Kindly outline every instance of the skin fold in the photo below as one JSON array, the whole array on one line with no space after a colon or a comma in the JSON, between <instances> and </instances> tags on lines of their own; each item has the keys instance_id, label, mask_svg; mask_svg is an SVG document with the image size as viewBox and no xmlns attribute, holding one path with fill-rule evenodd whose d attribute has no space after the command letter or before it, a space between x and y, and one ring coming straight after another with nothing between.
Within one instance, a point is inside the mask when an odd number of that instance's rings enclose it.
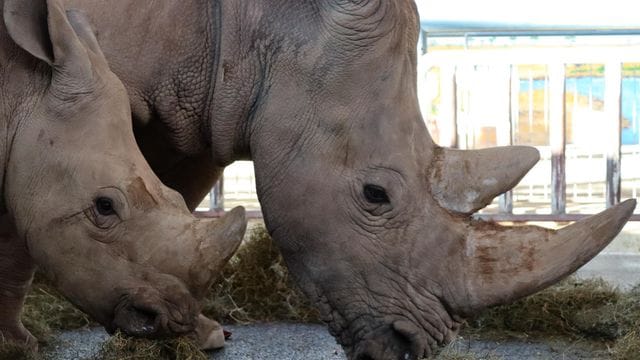
<instances>
[{"instance_id":1,"label":"skin fold","mask_svg":"<svg viewBox=\"0 0 640 360\"><path fill-rule=\"evenodd\" d=\"M0 30L0 149L1 200L0 205L0 339L25 344L36 349L37 343L19 319L36 265L68 299L112 332L118 329L135 336L156 337L195 334L204 348L222 346L218 335L223 332L214 322L200 315L200 301L216 276L240 243L246 227L244 209L236 208L219 221L197 220L191 215L180 195L161 183L142 156L133 134L128 96L121 82L111 71L86 17L78 11L67 11L59 1L0 1L3 14Z\"/></svg>"},{"instance_id":2,"label":"skin fold","mask_svg":"<svg viewBox=\"0 0 640 360\"><path fill-rule=\"evenodd\" d=\"M510 302L553 284L595 256L616 235L635 208L635 201L628 201L559 232L532 227L509 228L470 220L470 215L516 184L539 159L536 149L519 146L472 151L445 149L436 145L428 133L419 110L416 92L416 49L419 16L412 0L261 0L196 0L136 1L65 0L67 7L81 9L87 14L114 72L121 78L130 97L135 137L147 161L162 182L180 193L193 210L228 164L242 159L254 161L258 194L267 226L298 284L320 309L331 331L352 359L415 359L430 355L454 337L464 317L486 307Z\"/></svg>"}]
</instances>

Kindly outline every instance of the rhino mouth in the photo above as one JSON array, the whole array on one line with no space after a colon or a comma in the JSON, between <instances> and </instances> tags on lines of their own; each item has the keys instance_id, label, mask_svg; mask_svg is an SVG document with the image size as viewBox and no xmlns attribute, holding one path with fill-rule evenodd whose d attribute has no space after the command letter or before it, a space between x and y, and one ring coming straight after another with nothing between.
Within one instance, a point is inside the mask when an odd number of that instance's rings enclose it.
<instances>
[{"instance_id":1,"label":"rhino mouth","mask_svg":"<svg viewBox=\"0 0 640 360\"><path fill-rule=\"evenodd\" d=\"M369 306L361 308L350 306L334 306L325 296L318 302L324 321L328 324L330 332L342 346L350 360L379 360L394 359L405 360L420 359L435 355L445 345L451 342L457 334L463 320L457 316L451 316L440 303L426 305L418 307L411 301L393 306L387 302L384 307L378 307L378 311L371 311L377 308Z\"/></svg>"},{"instance_id":2,"label":"rhino mouth","mask_svg":"<svg viewBox=\"0 0 640 360\"><path fill-rule=\"evenodd\" d=\"M191 301L172 302L163 297L154 288L139 288L122 296L115 307L113 321L107 327L108 333L114 333L117 329L130 336L148 338L160 338L183 335L194 332L198 314L196 305Z\"/></svg>"},{"instance_id":3,"label":"rhino mouth","mask_svg":"<svg viewBox=\"0 0 640 360\"><path fill-rule=\"evenodd\" d=\"M434 355L455 336L456 330L447 331L447 335L435 338L424 329L408 320L400 317L394 320L392 319L375 324L375 328L351 341L351 345L344 347L349 359L360 360L379 360L388 359L411 360L423 359Z\"/></svg>"}]
</instances>

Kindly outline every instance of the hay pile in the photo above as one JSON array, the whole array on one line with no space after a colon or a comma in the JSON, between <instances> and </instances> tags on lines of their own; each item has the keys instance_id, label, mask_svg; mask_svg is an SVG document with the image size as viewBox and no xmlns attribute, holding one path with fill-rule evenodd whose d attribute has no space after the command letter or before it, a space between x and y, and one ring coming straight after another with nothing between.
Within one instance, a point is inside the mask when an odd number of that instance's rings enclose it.
<instances>
[{"instance_id":1,"label":"hay pile","mask_svg":"<svg viewBox=\"0 0 640 360\"><path fill-rule=\"evenodd\" d=\"M501 338L520 337L586 339L608 352L613 359L622 360L638 359L640 352L640 286L629 292L621 292L600 280L583 281L571 278L553 287L510 305L493 308L470 320L463 336ZM280 254L263 227L257 227L224 270L220 281L213 286L204 309L205 314L226 323L246 323L264 321L318 322L319 316L292 282ZM93 324L88 318L65 301L45 282L38 278L27 300L22 321L45 344L52 330L75 329ZM206 358L188 338L158 341L130 339L118 334L106 342L97 358L105 360L126 358L137 359L152 359L193 360ZM21 357L16 347L0 346L0 358L27 359L27 354ZM490 355L481 358L445 350L440 359L498 359Z\"/></svg>"},{"instance_id":2,"label":"hay pile","mask_svg":"<svg viewBox=\"0 0 640 360\"><path fill-rule=\"evenodd\" d=\"M95 324L88 316L79 310L62 297L59 292L55 289L40 275L36 275L32 288L27 296L22 317L23 323L39 341L42 345L46 345L53 330L69 330L78 329Z\"/></svg>"},{"instance_id":3,"label":"hay pile","mask_svg":"<svg viewBox=\"0 0 640 360\"><path fill-rule=\"evenodd\" d=\"M509 336L514 335L540 338L565 337L572 339L587 339L608 348L611 356L615 359L638 359L640 350L640 285L628 292L622 292L601 280L580 280L570 278L541 292L511 304L490 309L470 321L466 332L474 335Z\"/></svg>"},{"instance_id":4,"label":"hay pile","mask_svg":"<svg viewBox=\"0 0 640 360\"><path fill-rule=\"evenodd\" d=\"M290 277L283 258L264 227L260 226L253 229L248 240L242 246L224 269L220 281L213 286L205 306L203 313L224 323L246 323L276 321L320 322L320 316L316 309L312 307L307 299L295 285Z\"/></svg>"},{"instance_id":5,"label":"hay pile","mask_svg":"<svg viewBox=\"0 0 640 360\"><path fill-rule=\"evenodd\" d=\"M8 343L0 343L0 359L13 360L39 360L38 355L33 353L28 349L22 346L16 344Z\"/></svg>"},{"instance_id":6,"label":"hay pile","mask_svg":"<svg viewBox=\"0 0 640 360\"><path fill-rule=\"evenodd\" d=\"M198 349L197 345L192 339L185 337L175 339L159 340L136 339L125 336L118 332L103 344L99 352L93 360L120 360L124 359L149 360L207 360L208 356Z\"/></svg>"}]
</instances>

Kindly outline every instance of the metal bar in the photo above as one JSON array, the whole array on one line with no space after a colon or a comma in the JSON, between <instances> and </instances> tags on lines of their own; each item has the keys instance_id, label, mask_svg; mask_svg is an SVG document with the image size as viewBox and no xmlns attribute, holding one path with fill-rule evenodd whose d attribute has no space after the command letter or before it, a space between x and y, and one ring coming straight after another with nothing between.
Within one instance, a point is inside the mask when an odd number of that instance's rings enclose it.
<instances>
[{"instance_id":1,"label":"metal bar","mask_svg":"<svg viewBox=\"0 0 640 360\"><path fill-rule=\"evenodd\" d=\"M607 147L606 178L606 206L610 207L620 202L621 190L621 111L622 101L621 97L622 81L622 64L619 62L612 62L605 65L605 86L604 103L606 118L611 131L606 138Z\"/></svg>"},{"instance_id":2,"label":"metal bar","mask_svg":"<svg viewBox=\"0 0 640 360\"><path fill-rule=\"evenodd\" d=\"M594 215L592 214L477 214L472 217L477 220L500 222L562 222L577 221ZM640 214L633 214L629 220L630 221L640 221Z\"/></svg>"},{"instance_id":3,"label":"metal bar","mask_svg":"<svg viewBox=\"0 0 640 360\"><path fill-rule=\"evenodd\" d=\"M445 65L468 66L499 64L535 64L602 63L624 60L624 62L640 62L640 45L628 45L624 46L586 46L579 48L563 48L547 47L523 48L516 51L508 49L466 49L430 51L423 57L423 64L428 67Z\"/></svg>"},{"instance_id":4,"label":"metal bar","mask_svg":"<svg viewBox=\"0 0 640 360\"><path fill-rule=\"evenodd\" d=\"M457 71L456 66L444 65L440 67L441 84L441 117L442 121L438 124L440 132L439 142L441 146L456 148L458 147L457 110L457 87L456 83L457 79L456 72Z\"/></svg>"},{"instance_id":5,"label":"metal bar","mask_svg":"<svg viewBox=\"0 0 640 360\"><path fill-rule=\"evenodd\" d=\"M475 214L472 218L479 220L501 222L562 222L577 221L594 215L592 214L562 214L558 215L548 214ZM199 218L217 218L222 217L225 213L225 211L196 211L193 215ZM263 217L261 210L250 210L246 212L246 217L250 219L262 219ZM633 214L629 220L630 221L640 221L640 214Z\"/></svg>"},{"instance_id":6,"label":"metal bar","mask_svg":"<svg viewBox=\"0 0 640 360\"><path fill-rule=\"evenodd\" d=\"M517 74L514 75L514 65L510 65L505 69L507 73L505 90L507 94L506 113L505 119L499 122L497 128L497 146L507 146L513 144L513 124L514 120L513 107L513 97L518 98L518 89L517 87L514 96L514 78L517 78ZM511 189L499 197L499 209L501 213L512 213L513 209L513 193Z\"/></svg>"},{"instance_id":7,"label":"metal bar","mask_svg":"<svg viewBox=\"0 0 640 360\"><path fill-rule=\"evenodd\" d=\"M210 210L217 211L224 211L224 178L223 174L216 183L212 189L210 193Z\"/></svg>"},{"instance_id":8,"label":"metal bar","mask_svg":"<svg viewBox=\"0 0 640 360\"><path fill-rule=\"evenodd\" d=\"M525 37L530 36L548 37L561 36L631 36L640 35L640 29L596 29L568 30L558 29L536 30L506 30L486 28L487 29L475 29L471 28L467 29L429 29L423 30L429 38L437 37L441 38L446 37L504 37L521 36Z\"/></svg>"},{"instance_id":9,"label":"metal bar","mask_svg":"<svg viewBox=\"0 0 640 360\"><path fill-rule=\"evenodd\" d=\"M223 210L211 210L209 211L197 211L193 213L195 217L202 218L218 218L223 216L227 212ZM251 219L262 219L263 217L261 210L249 210L245 212L246 218Z\"/></svg>"},{"instance_id":10,"label":"metal bar","mask_svg":"<svg viewBox=\"0 0 640 360\"><path fill-rule=\"evenodd\" d=\"M566 149L565 99L565 67L563 63L558 65L549 65L549 90L550 94L549 107L549 117L550 121L549 128L550 143L552 152L551 161L551 184L552 188L551 195L551 212L556 215L565 213L566 207L566 157L565 153Z\"/></svg>"}]
</instances>

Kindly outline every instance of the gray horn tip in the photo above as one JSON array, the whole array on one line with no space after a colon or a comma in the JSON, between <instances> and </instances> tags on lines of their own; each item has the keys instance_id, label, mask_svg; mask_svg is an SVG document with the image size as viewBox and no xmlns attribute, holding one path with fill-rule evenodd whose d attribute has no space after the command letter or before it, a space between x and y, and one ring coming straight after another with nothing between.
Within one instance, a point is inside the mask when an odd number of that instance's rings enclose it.
<instances>
[{"instance_id":1,"label":"gray horn tip","mask_svg":"<svg viewBox=\"0 0 640 360\"><path fill-rule=\"evenodd\" d=\"M239 220L246 218L246 209L242 206L237 206L228 212L227 211L227 216Z\"/></svg>"}]
</instances>

